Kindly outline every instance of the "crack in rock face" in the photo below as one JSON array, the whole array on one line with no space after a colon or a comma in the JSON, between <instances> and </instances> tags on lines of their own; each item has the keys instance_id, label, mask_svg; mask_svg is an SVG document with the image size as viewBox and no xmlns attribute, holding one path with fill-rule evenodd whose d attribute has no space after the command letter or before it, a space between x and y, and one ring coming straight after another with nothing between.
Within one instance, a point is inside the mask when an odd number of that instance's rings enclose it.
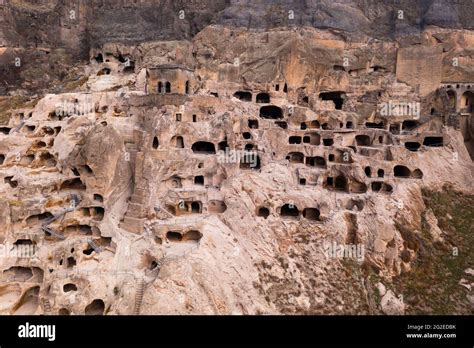
<instances>
[{"instance_id":1,"label":"crack in rock face","mask_svg":"<svg viewBox=\"0 0 474 348\"><path fill-rule=\"evenodd\" d=\"M352 0L314 3L286 1L189 1L179 9L169 1L159 6L143 1L125 5L91 1L72 7L49 0L37 4L30 1L0 2L0 92L0 268L0 314L108 315L132 314L472 314L474 291L472 236L474 193L474 62L470 54L474 48L474 3L458 1L441 8L436 0L415 5Z\"/></svg>"}]
</instances>

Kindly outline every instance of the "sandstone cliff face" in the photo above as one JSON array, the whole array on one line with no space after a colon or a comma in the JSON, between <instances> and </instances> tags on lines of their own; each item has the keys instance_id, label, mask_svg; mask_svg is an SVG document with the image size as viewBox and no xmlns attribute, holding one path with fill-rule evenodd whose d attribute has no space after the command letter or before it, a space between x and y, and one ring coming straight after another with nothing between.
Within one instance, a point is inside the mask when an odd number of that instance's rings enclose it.
<instances>
[{"instance_id":1,"label":"sandstone cliff face","mask_svg":"<svg viewBox=\"0 0 474 348\"><path fill-rule=\"evenodd\" d=\"M372 2L368 1L217 1L207 2L141 1L135 4L101 1L10 1L2 7L0 59L2 63L0 109L0 238L10 251L0 259L0 312L14 314L200 314L469 313L472 309L472 213L474 140L473 121L474 92L472 3L459 1L445 8L437 1ZM422 289L427 282L441 284L430 294ZM20 245L34 254L18 255Z\"/></svg>"},{"instance_id":2,"label":"sandstone cliff face","mask_svg":"<svg viewBox=\"0 0 474 348\"><path fill-rule=\"evenodd\" d=\"M365 36L381 39L398 39L411 35L417 35L431 26L450 29L473 29L471 14L474 6L470 1L446 2L442 0L369 1L343 0L334 1L324 0L307 1L267 0L252 1L248 0L191 1L151 0L137 2L127 1L44 0L38 1L9 0L0 5L0 14L2 21L0 36L0 47L6 47L6 52L0 56L0 62L8 68L3 71L6 78L0 86L5 90L16 90L22 83L25 90L31 91L53 85L59 85L57 90L74 89L77 85L73 81L78 77L78 73L70 74L71 65L87 58L90 48L96 48L111 42L133 44L161 40L189 40L209 25L218 24L232 28L267 30L280 27L291 28L306 27L323 29L344 39L359 40ZM15 57L21 59L23 69L13 69Z\"/></svg>"}]
</instances>

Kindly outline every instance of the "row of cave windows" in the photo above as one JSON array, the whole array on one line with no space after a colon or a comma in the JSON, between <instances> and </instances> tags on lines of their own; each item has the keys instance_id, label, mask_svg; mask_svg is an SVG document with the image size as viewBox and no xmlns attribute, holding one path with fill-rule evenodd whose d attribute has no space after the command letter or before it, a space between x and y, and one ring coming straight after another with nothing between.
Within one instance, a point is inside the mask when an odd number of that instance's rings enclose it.
<instances>
[{"instance_id":1,"label":"row of cave windows","mask_svg":"<svg viewBox=\"0 0 474 348\"><path fill-rule=\"evenodd\" d=\"M25 166L32 165L37 160L35 167L55 167L57 163L56 160L52 154L46 151L44 152L40 152L36 154L29 154L20 158L19 163L20 165ZM4 154L0 154L0 165L4 164L6 157Z\"/></svg>"},{"instance_id":2,"label":"row of cave windows","mask_svg":"<svg viewBox=\"0 0 474 348\"><path fill-rule=\"evenodd\" d=\"M282 109L276 106L271 105L267 106L260 107L260 117L267 119L279 119L283 118L283 113ZM301 130L304 130L308 128L317 129L330 130L335 129L327 123L323 123L322 126L319 121L313 120L308 123L303 121L300 125ZM420 123L414 120L406 120L402 122L402 131L411 131L418 127ZM378 122L366 122L365 127L369 129L385 129L385 123L382 121ZM394 134L400 134L400 124L394 124L390 126L390 132ZM258 128L258 120L249 120L249 128ZM354 129L354 123L351 121L347 121L345 124L345 129ZM344 123L340 122L338 126L344 129ZM281 127L286 129L287 127L285 122L285 126Z\"/></svg>"},{"instance_id":3,"label":"row of cave windows","mask_svg":"<svg viewBox=\"0 0 474 348\"><path fill-rule=\"evenodd\" d=\"M320 145L320 138L319 134L311 134L303 137L297 136L289 136L289 144L301 144L301 141L308 144L318 146ZM201 154L215 154L216 152L215 145L210 142L199 141L194 143L191 148L194 153ZM424 146L436 147L443 146L443 137L425 137L423 143ZM355 138L357 146L370 146L371 142L370 137L366 135L357 135ZM417 151L421 146L421 144L417 142L406 142L405 147L411 151ZM291 162L303 162L299 159L298 154L303 157L305 156L298 152L293 152L288 155L287 158ZM176 148L184 148L184 140L182 136L178 136L174 139ZM331 146L334 144L334 140L330 138L323 138L323 146ZM228 144L225 140L218 144L218 150L224 151L228 148ZM158 137L154 136L152 144L152 149L159 149L159 142ZM247 144L245 148L246 151L250 151L254 149L253 144ZM244 139L250 139L252 134L245 132L243 135ZM3 163L2 158L0 154L0 164Z\"/></svg>"},{"instance_id":4,"label":"row of cave windows","mask_svg":"<svg viewBox=\"0 0 474 348\"><path fill-rule=\"evenodd\" d=\"M347 179L343 174L334 177L327 177L326 179L325 186L327 189L344 192L359 193L363 193L367 192L368 188L366 184L358 182L353 182L350 186ZM395 166L394 171L395 177L410 178L414 178L421 179L423 176L422 172L418 169L417 169L412 172L404 166ZM371 184L371 188L373 192L384 192L391 193L393 192L393 188L390 184L379 181L372 181ZM383 175L379 170L378 174Z\"/></svg>"},{"instance_id":5,"label":"row of cave windows","mask_svg":"<svg viewBox=\"0 0 474 348\"><path fill-rule=\"evenodd\" d=\"M462 94L459 107L460 107L461 111L472 112L474 112L474 92L470 91L467 91ZM456 109L457 98L456 93L454 90L449 90L445 93L447 93L449 106L452 109ZM450 84L446 87L451 88ZM467 88L471 88L470 84ZM459 84L458 87L456 88L459 88Z\"/></svg>"},{"instance_id":6,"label":"row of cave windows","mask_svg":"<svg viewBox=\"0 0 474 348\"><path fill-rule=\"evenodd\" d=\"M279 208L279 213L281 217L299 218L300 215L309 220L320 221L320 213L319 209L315 208L306 208L301 211L298 209L296 205L292 204L286 204ZM270 214L269 208L265 207L259 207L257 210L257 216L267 219Z\"/></svg>"},{"instance_id":7,"label":"row of cave windows","mask_svg":"<svg viewBox=\"0 0 474 348\"><path fill-rule=\"evenodd\" d=\"M166 238L168 242L177 242L190 241L199 242L202 237L203 236L201 232L196 230L191 230L185 233L184 233L177 231L168 231L166 234ZM162 244L162 238L157 236L156 235L154 239L157 244Z\"/></svg>"},{"instance_id":8,"label":"row of cave windows","mask_svg":"<svg viewBox=\"0 0 474 348\"><path fill-rule=\"evenodd\" d=\"M283 112L281 108L273 105L268 105L260 108L259 116L265 119L279 119L283 118ZM308 128L313 129L317 129L330 130L335 129L327 123L320 124L316 119L308 123L303 121L300 125L301 130L304 130ZM404 120L401 125L402 126L401 131L411 131L417 128L421 124L414 120ZM385 129L385 123L382 121L378 122L366 122L365 127L369 129ZM258 120L254 119L248 119L248 127L251 129L258 129L259 125ZM400 124L394 124L389 127L391 134L400 134ZM354 123L348 120L345 124L345 129L354 129ZM181 122L182 120L182 113L176 113L176 121ZM287 129L288 127L286 122L276 123L282 128ZM193 114L192 119L193 122L197 122L197 115ZM344 123L340 122L338 127L344 128Z\"/></svg>"},{"instance_id":9,"label":"row of cave windows","mask_svg":"<svg viewBox=\"0 0 474 348\"><path fill-rule=\"evenodd\" d=\"M163 94L164 93L171 93L171 83L168 81L165 82L159 81L157 85L157 93ZM189 94L190 92L190 83L191 82L187 81L185 83L185 94Z\"/></svg>"},{"instance_id":10,"label":"row of cave windows","mask_svg":"<svg viewBox=\"0 0 474 348\"><path fill-rule=\"evenodd\" d=\"M296 163L305 164L311 167L317 167L326 168L326 162L325 158L320 156L310 157L305 157L303 153L299 152L292 152L287 155L286 159L291 163ZM400 165L396 165L393 169L393 173L395 177L410 178L417 178L421 179L423 177L423 173L419 169L415 169L413 172L405 166ZM372 176L372 172L370 167L366 167L364 171L368 178ZM384 177L385 173L383 169L379 169L377 172L377 176L380 178ZM336 158L334 154L331 154L327 157L330 162L334 161Z\"/></svg>"},{"instance_id":11,"label":"row of cave windows","mask_svg":"<svg viewBox=\"0 0 474 348\"><path fill-rule=\"evenodd\" d=\"M181 201L175 206L169 205L168 209L173 215L177 216L189 214L202 214L203 210L203 205L201 201ZM213 200L208 202L207 211L210 213L222 213L226 211L228 206L222 201ZM203 182L204 178L199 176L195 178L195 184L197 180Z\"/></svg>"},{"instance_id":12,"label":"row of cave windows","mask_svg":"<svg viewBox=\"0 0 474 348\"><path fill-rule=\"evenodd\" d=\"M216 150L214 144L210 142L198 141L193 144L191 148L194 153L201 154L216 154ZM184 148L184 140L182 136L178 136L171 138L175 143L176 148ZM218 144L218 150L225 151L229 144L225 141L223 141ZM159 147L159 141L157 136L153 137L152 148L157 150Z\"/></svg>"},{"instance_id":13,"label":"row of cave windows","mask_svg":"<svg viewBox=\"0 0 474 348\"><path fill-rule=\"evenodd\" d=\"M8 269L3 271L3 276L12 281L33 282L43 283L44 270L38 267L13 266ZM67 268L71 268L77 264L75 257L73 255L69 256L65 256L56 261L59 266L66 266ZM109 247L112 241L111 237L101 237L99 229L98 232L99 238L95 238L94 241L98 244L105 247ZM19 238L14 243L15 246L36 246L37 242L30 239L25 239ZM83 255L91 255L94 250L95 249L89 248L89 243L87 248L81 247ZM70 250L71 253L79 252L73 247ZM49 268L50 273L54 272L54 268Z\"/></svg>"},{"instance_id":14,"label":"row of cave windows","mask_svg":"<svg viewBox=\"0 0 474 348\"><path fill-rule=\"evenodd\" d=\"M423 178L423 174L421 170L420 169L416 169L412 171L407 167L402 165L398 165L393 168L394 176L395 177L408 178L412 178L421 179ZM367 177L372 177L372 171L371 167L366 167L365 166L364 171ZM384 177L385 173L383 169L378 169L377 172L377 177L382 178Z\"/></svg>"},{"instance_id":15,"label":"row of cave windows","mask_svg":"<svg viewBox=\"0 0 474 348\"><path fill-rule=\"evenodd\" d=\"M243 91L237 91L232 95L236 98L242 101L249 102L253 101L252 100L252 96L253 96L251 92ZM270 95L267 93L263 92L256 94L256 103L270 103Z\"/></svg>"},{"instance_id":16,"label":"row of cave windows","mask_svg":"<svg viewBox=\"0 0 474 348\"><path fill-rule=\"evenodd\" d=\"M109 68L104 68L100 70L99 70L97 74L97 76L110 75L111 71L111 69ZM124 73L133 73L135 70L133 65L129 65L131 66L126 66L123 70Z\"/></svg>"},{"instance_id":17,"label":"row of cave windows","mask_svg":"<svg viewBox=\"0 0 474 348\"><path fill-rule=\"evenodd\" d=\"M321 125L319 121L314 120L309 122L302 122L300 125L300 130L313 129L332 130L336 128L326 122ZM406 120L401 123L402 131L412 131L417 128L420 124L419 122L412 120ZM365 122L365 128L370 129L385 129L385 125L383 121L377 123L375 122ZM396 135L400 133L400 124L392 124L389 129L391 133ZM249 128L258 129L258 120L252 120L251 118L248 122ZM279 121L274 123L285 130L289 127L286 122ZM351 121L347 121L345 125L345 129L354 129L354 123ZM265 110L264 113L265 115L260 114L261 118L270 118L266 116L264 116L269 114ZM340 122L339 124L339 128L344 128L344 123ZM276 115L277 111L273 114Z\"/></svg>"},{"instance_id":18,"label":"row of cave windows","mask_svg":"<svg viewBox=\"0 0 474 348\"><path fill-rule=\"evenodd\" d=\"M422 145L430 147L440 147L444 145L444 140L442 136L427 136L423 139L423 143L415 142L405 142L405 146L408 150L413 151L417 151ZM320 135L316 133L305 135L303 137L299 136L290 136L288 139L289 144L293 145L298 144L304 143L312 145L319 146L321 142ZM371 146L372 142L370 136L361 134L363 135L357 135L355 139L357 146ZM332 146L334 143L333 139L329 138L323 138L323 146ZM379 143L382 144L384 143L384 137L379 135Z\"/></svg>"},{"instance_id":19,"label":"row of cave windows","mask_svg":"<svg viewBox=\"0 0 474 348\"><path fill-rule=\"evenodd\" d=\"M88 217L92 217L94 220L99 221L103 220L105 212L104 208L100 206L93 206L89 207L85 207L81 208L82 215ZM49 221L54 218L53 214L49 212L43 212L45 213L36 214L28 216L25 220L25 223L29 226ZM87 225L69 225L64 227L64 231L69 232L83 232L86 234L92 234L92 228Z\"/></svg>"},{"instance_id":20,"label":"row of cave windows","mask_svg":"<svg viewBox=\"0 0 474 348\"><path fill-rule=\"evenodd\" d=\"M282 108L275 105L266 105L260 107L259 114L260 117L266 119L283 119L283 112ZM402 130L406 130L409 131L414 129L419 126L419 122L412 120L405 120L402 124ZM378 122L366 122L366 128L385 129L385 123L382 121ZM353 129L354 125L352 121L346 121L346 128ZM391 125L391 131L395 132L399 130L399 125L398 124L394 125ZM308 126L306 123L302 123L300 127ZM318 128L321 126L316 126L316 122L313 126L314 128ZM344 128L344 124L340 123L340 128ZM325 127L330 127L327 123Z\"/></svg>"},{"instance_id":21,"label":"row of cave windows","mask_svg":"<svg viewBox=\"0 0 474 348\"><path fill-rule=\"evenodd\" d=\"M216 149L214 144L210 142L199 141L194 143L191 147L192 153L209 155L212 154L216 154ZM257 161L256 165L252 168L249 163L244 163L245 157L242 158L242 162L240 164L240 168L245 169L260 169L260 159L257 154L256 162ZM184 148L184 141L182 136L178 136L175 140L176 148ZM226 151L227 148L229 148L227 141L223 141L218 144L218 151ZM152 145L153 149L159 149L159 141L156 135L153 139ZM253 144L248 144L244 147L246 151L252 151L254 148Z\"/></svg>"},{"instance_id":22,"label":"row of cave windows","mask_svg":"<svg viewBox=\"0 0 474 348\"><path fill-rule=\"evenodd\" d=\"M248 91L237 91L232 95L236 98L242 101L251 102L252 100L252 93ZM261 92L256 95L256 102L259 103L269 103L270 101L270 97L269 93L263 92ZM286 82L283 87L283 92L286 93L288 92L288 88ZM275 91L280 91L280 84L275 84Z\"/></svg>"},{"instance_id":23,"label":"row of cave windows","mask_svg":"<svg viewBox=\"0 0 474 348\"><path fill-rule=\"evenodd\" d=\"M303 153L297 152L293 152L288 154L286 158L289 162L294 163L304 163L309 166L314 167L319 167L326 168L326 161L324 157L317 156L313 157L305 157ZM419 169L415 169L412 173L407 167L400 165L396 165L393 170L395 177L410 178L410 177L415 178L421 179L423 177L423 173ZM204 185L204 176L196 176L193 182L197 185ZM377 176L380 178L384 177L385 173L381 168L377 172ZM371 168L366 166L365 172L368 177L371 177ZM334 154L330 154L328 157L329 162L334 161L336 158ZM260 163L258 163L257 168L259 168Z\"/></svg>"},{"instance_id":24,"label":"row of cave windows","mask_svg":"<svg viewBox=\"0 0 474 348\"><path fill-rule=\"evenodd\" d=\"M103 315L105 310L105 305L102 299L95 299L85 307L84 312L85 315ZM28 304L36 302L38 298L40 291L40 286L34 286L25 291L24 295L22 297L22 301L23 305L21 307L25 308L28 308ZM63 308L59 309L58 314L61 315L70 315L69 309L63 307ZM14 312L16 312L21 306L16 306ZM70 286L70 284L66 284L65 286ZM27 314L33 314L32 312ZM72 289L71 287L67 289ZM32 306L33 308L36 306Z\"/></svg>"},{"instance_id":25,"label":"row of cave windows","mask_svg":"<svg viewBox=\"0 0 474 348\"><path fill-rule=\"evenodd\" d=\"M319 94L319 98L324 101L332 101L334 104L336 110L341 110L343 106L345 94L342 92L324 92ZM242 101L248 102L252 102L252 93L247 91L237 91L232 95L236 98ZM256 95L256 103L270 103L270 96L268 93L262 92ZM306 105L309 101L307 96L302 98L302 102ZM286 83L284 91L286 93Z\"/></svg>"},{"instance_id":26,"label":"row of cave windows","mask_svg":"<svg viewBox=\"0 0 474 348\"><path fill-rule=\"evenodd\" d=\"M311 156L305 157L303 153L299 152L289 152L285 159L292 163L298 163L305 164L310 167L314 167L325 168L327 163L325 158L321 156ZM336 154L328 154L328 162L344 163L342 162L348 163L352 163L351 157L344 158L343 152L339 152Z\"/></svg>"},{"instance_id":27,"label":"row of cave windows","mask_svg":"<svg viewBox=\"0 0 474 348\"><path fill-rule=\"evenodd\" d=\"M319 99L323 101L332 101L334 104L336 110L342 110L345 98L345 93L340 91L334 91L332 92L323 92L319 94ZM461 103L460 107L463 109L467 109L468 113L474 111L474 93L470 91L466 91L461 98ZM247 91L236 91L233 96L243 101L250 102L252 101L252 93ZM256 99L256 103L270 103L270 97L268 93L262 92L257 94ZM456 105L456 93L450 89L447 93L449 100L449 106L454 109ZM302 104L308 104L309 100L307 96L302 98ZM432 116L435 112L435 109L431 109ZM275 91L279 91L279 85L275 85L278 86ZM284 92L287 93L286 83Z\"/></svg>"},{"instance_id":28,"label":"row of cave windows","mask_svg":"<svg viewBox=\"0 0 474 348\"><path fill-rule=\"evenodd\" d=\"M47 127L42 127L39 134L36 135L40 136L53 135L55 136L58 135L61 130L61 126L58 126L53 128L45 126ZM31 133L35 132L36 128L36 126L32 125L26 125L21 128L27 133ZM9 135L12 128L10 127L0 127L0 134Z\"/></svg>"},{"instance_id":29,"label":"row of cave windows","mask_svg":"<svg viewBox=\"0 0 474 348\"><path fill-rule=\"evenodd\" d=\"M94 299L91 303L86 306L84 312L85 315L103 315L105 310L105 305L103 300L99 299ZM70 310L66 308L60 308L58 312L59 315L70 315Z\"/></svg>"},{"instance_id":30,"label":"row of cave windows","mask_svg":"<svg viewBox=\"0 0 474 348\"><path fill-rule=\"evenodd\" d=\"M214 143L200 141L194 143L191 148L194 153L201 154L215 154L216 152ZM291 152L285 158L292 163L305 163L305 157L303 153L299 152ZM325 158L316 156L317 157L306 157L306 164L310 166L326 166ZM442 137L425 137L423 144L426 146L441 146L443 141ZM304 137L304 142L319 145L319 136L315 135ZM370 145L370 138L367 136L360 136L360 138L356 137L357 145ZM416 151L422 144L412 142L408 142L404 145L411 151ZM176 148L184 148L184 142L183 137L179 136L176 139ZM218 149L224 151L228 148L227 142L223 141L218 144ZM329 146L333 145L333 139L323 139L323 143L325 146ZM159 142L157 137L155 136L153 140L153 148L156 149L159 147ZM329 161L335 161L337 155L333 154L329 154ZM249 151L253 150L253 144L247 144L245 150ZM292 141L290 136L290 143Z\"/></svg>"},{"instance_id":31,"label":"row of cave windows","mask_svg":"<svg viewBox=\"0 0 474 348\"><path fill-rule=\"evenodd\" d=\"M350 186L347 180L344 175L340 175L336 177L327 177L324 185L327 189L337 191L351 193L366 193L368 190L367 184L358 182L353 182ZM393 189L392 185L381 181L374 181L370 183L370 187L373 192L392 193ZM306 179L300 179L300 184L306 184L301 182L301 181Z\"/></svg>"}]
</instances>

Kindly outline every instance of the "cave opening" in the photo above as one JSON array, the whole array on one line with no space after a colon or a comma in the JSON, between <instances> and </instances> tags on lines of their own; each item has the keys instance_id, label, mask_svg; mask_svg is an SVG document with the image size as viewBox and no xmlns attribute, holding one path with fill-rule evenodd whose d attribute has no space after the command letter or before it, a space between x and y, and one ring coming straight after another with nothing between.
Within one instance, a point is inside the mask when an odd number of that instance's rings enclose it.
<instances>
[{"instance_id":1,"label":"cave opening","mask_svg":"<svg viewBox=\"0 0 474 348\"><path fill-rule=\"evenodd\" d=\"M201 154L214 154L216 153L214 144L209 142L201 141L197 142L195 142L192 146L192 150L194 153Z\"/></svg>"},{"instance_id":2,"label":"cave opening","mask_svg":"<svg viewBox=\"0 0 474 348\"><path fill-rule=\"evenodd\" d=\"M309 220L318 221L320 220L320 213L319 209L315 208L305 208L303 211L303 217Z\"/></svg>"},{"instance_id":3,"label":"cave opening","mask_svg":"<svg viewBox=\"0 0 474 348\"><path fill-rule=\"evenodd\" d=\"M406 142L404 147L410 151L414 152L418 151L421 146L422 145L418 142Z\"/></svg>"},{"instance_id":4,"label":"cave opening","mask_svg":"<svg viewBox=\"0 0 474 348\"><path fill-rule=\"evenodd\" d=\"M276 121L275 124L276 125L281 128L283 129L287 129L288 127L288 126L287 122L283 121Z\"/></svg>"},{"instance_id":5,"label":"cave opening","mask_svg":"<svg viewBox=\"0 0 474 348\"><path fill-rule=\"evenodd\" d=\"M265 106L260 107L260 117L267 119L279 119L283 118L283 113L281 108L273 105L269 105Z\"/></svg>"},{"instance_id":6,"label":"cave opening","mask_svg":"<svg viewBox=\"0 0 474 348\"><path fill-rule=\"evenodd\" d=\"M260 92L262 93L258 93L256 97L256 102L259 103L270 103L270 95L268 93Z\"/></svg>"},{"instance_id":7,"label":"cave opening","mask_svg":"<svg viewBox=\"0 0 474 348\"><path fill-rule=\"evenodd\" d=\"M104 68L100 70L99 71L97 74L99 76L105 75L109 75L111 73L111 69L109 68Z\"/></svg>"},{"instance_id":8,"label":"cave opening","mask_svg":"<svg viewBox=\"0 0 474 348\"><path fill-rule=\"evenodd\" d=\"M374 122L366 122L365 124L366 128L379 129L384 129L385 127L383 120L378 123Z\"/></svg>"},{"instance_id":9,"label":"cave opening","mask_svg":"<svg viewBox=\"0 0 474 348\"><path fill-rule=\"evenodd\" d=\"M357 135L355 138L357 146L370 146L371 143L370 138L368 135Z\"/></svg>"},{"instance_id":10,"label":"cave opening","mask_svg":"<svg viewBox=\"0 0 474 348\"><path fill-rule=\"evenodd\" d=\"M228 149L229 147L226 137L224 140L218 143L218 150L221 151L226 151L227 147Z\"/></svg>"},{"instance_id":11,"label":"cave opening","mask_svg":"<svg viewBox=\"0 0 474 348\"><path fill-rule=\"evenodd\" d=\"M460 111L463 113L470 113L474 112L474 93L471 91L467 91L462 94L461 99L461 104Z\"/></svg>"},{"instance_id":12,"label":"cave opening","mask_svg":"<svg viewBox=\"0 0 474 348\"><path fill-rule=\"evenodd\" d=\"M184 141L182 136L177 136L176 139L176 148L184 148Z\"/></svg>"},{"instance_id":13,"label":"cave opening","mask_svg":"<svg viewBox=\"0 0 474 348\"><path fill-rule=\"evenodd\" d=\"M401 165L398 165L394 167L394 176L397 177L401 177L406 178L410 177L411 173L409 169L405 166Z\"/></svg>"},{"instance_id":14,"label":"cave opening","mask_svg":"<svg viewBox=\"0 0 474 348\"><path fill-rule=\"evenodd\" d=\"M195 176L194 179L194 184L197 185L204 185L204 176L200 175L199 176Z\"/></svg>"},{"instance_id":15,"label":"cave opening","mask_svg":"<svg viewBox=\"0 0 474 348\"><path fill-rule=\"evenodd\" d=\"M75 179L70 179L66 180L61 184L60 189L61 190L84 190L87 188L86 187L79 178L73 178Z\"/></svg>"},{"instance_id":16,"label":"cave opening","mask_svg":"<svg viewBox=\"0 0 474 348\"><path fill-rule=\"evenodd\" d=\"M334 140L330 138L327 138L323 139L323 145L326 146L332 146L334 144Z\"/></svg>"},{"instance_id":17,"label":"cave opening","mask_svg":"<svg viewBox=\"0 0 474 348\"><path fill-rule=\"evenodd\" d=\"M290 152L286 157L287 160L291 163L304 163L304 154L300 152Z\"/></svg>"},{"instance_id":18,"label":"cave opening","mask_svg":"<svg viewBox=\"0 0 474 348\"><path fill-rule=\"evenodd\" d=\"M253 119L249 119L248 122L248 127L251 129L258 129L259 125L258 124L258 120Z\"/></svg>"},{"instance_id":19,"label":"cave opening","mask_svg":"<svg viewBox=\"0 0 474 348\"><path fill-rule=\"evenodd\" d=\"M415 169L412 173L412 177L418 179L422 179L423 177L423 172L419 169Z\"/></svg>"},{"instance_id":20,"label":"cave opening","mask_svg":"<svg viewBox=\"0 0 474 348\"><path fill-rule=\"evenodd\" d=\"M418 121L412 120L404 120L402 124L402 130L405 131L411 131L418 127L419 123Z\"/></svg>"},{"instance_id":21,"label":"cave opening","mask_svg":"<svg viewBox=\"0 0 474 348\"><path fill-rule=\"evenodd\" d=\"M289 139L289 144L301 144L301 142L302 138L299 136L290 136Z\"/></svg>"},{"instance_id":22,"label":"cave opening","mask_svg":"<svg viewBox=\"0 0 474 348\"><path fill-rule=\"evenodd\" d=\"M363 193L367 192L367 185L364 183L356 181L352 181L350 185L350 191L353 193Z\"/></svg>"},{"instance_id":23,"label":"cave opening","mask_svg":"<svg viewBox=\"0 0 474 348\"><path fill-rule=\"evenodd\" d=\"M295 204L286 204L282 206L280 210L280 215L283 217L287 217L294 218L299 216L299 211Z\"/></svg>"},{"instance_id":24,"label":"cave opening","mask_svg":"<svg viewBox=\"0 0 474 348\"><path fill-rule=\"evenodd\" d=\"M452 90L448 90L447 92L448 102L448 106L451 111L454 111L456 108L456 93Z\"/></svg>"},{"instance_id":25,"label":"cave opening","mask_svg":"<svg viewBox=\"0 0 474 348\"><path fill-rule=\"evenodd\" d=\"M443 137L433 136L428 136L424 138L423 144L424 146L435 147L439 147L443 146Z\"/></svg>"},{"instance_id":26,"label":"cave opening","mask_svg":"<svg viewBox=\"0 0 474 348\"><path fill-rule=\"evenodd\" d=\"M103 202L103 196L99 194L94 194L93 197L93 199L99 202Z\"/></svg>"},{"instance_id":27,"label":"cave opening","mask_svg":"<svg viewBox=\"0 0 474 348\"><path fill-rule=\"evenodd\" d=\"M252 93L247 91L238 91L233 94L233 96L236 98L242 101L249 102L253 101L252 100Z\"/></svg>"},{"instance_id":28,"label":"cave opening","mask_svg":"<svg viewBox=\"0 0 474 348\"><path fill-rule=\"evenodd\" d=\"M190 230L184 234L183 239L185 241L199 242L203 235L200 231L196 230Z\"/></svg>"},{"instance_id":29,"label":"cave opening","mask_svg":"<svg viewBox=\"0 0 474 348\"><path fill-rule=\"evenodd\" d=\"M208 207L208 211L211 213L222 213L226 211L227 209L227 207L224 201L216 200L210 200L209 203Z\"/></svg>"},{"instance_id":30,"label":"cave opening","mask_svg":"<svg viewBox=\"0 0 474 348\"><path fill-rule=\"evenodd\" d=\"M317 133L307 133L304 138L309 137L309 143L310 145L319 146L320 144L321 138L319 134Z\"/></svg>"},{"instance_id":31,"label":"cave opening","mask_svg":"<svg viewBox=\"0 0 474 348\"><path fill-rule=\"evenodd\" d=\"M343 92L335 91L333 92L323 92L319 94L319 98L324 101L333 101L336 110L341 110L343 106L345 94Z\"/></svg>"},{"instance_id":32,"label":"cave opening","mask_svg":"<svg viewBox=\"0 0 474 348\"><path fill-rule=\"evenodd\" d=\"M181 233L172 231L168 231L166 235L166 238L171 242L181 242L183 237Z\"/></svg>"},{"instance_id":33,"label":"cave opening","mask_svg":"<svg viewBox=\"0 0 474 348\"><path fill-rule=\"evenodd\" d=\"M88 315L103 315L105 309L105 305L103 300L99 299L94 299L90 304L86 306L85 310L85 314Z\"/></svg>"},{"instance_id":34,"label":"cave opening","mask_svg":"<svg viewBox=\"0 0 474 348\"><path fill-rule=\"evenodd\" d=\"M98 63L103 63L104 61L102 53L99 53L98 55L94 57L95 61Z\"/></svg>"},{"instance_id":35,"label":"cave opening","mask_svg":"<svg viewBox=\"0 0 474 348\"><path fill-rule=\"evenodd\" d=\"M202 210L202 206L200 202L196 201L195 201L191 203L191 209L192 213L197 213L197 214L201 213Z\"/></svg>"},{"instance_id":36,"label":"cave opening","mask_svg":"<svg viewBox=\"0 0 474 348\"><path fill-rule=\"evenodd\" d=\"M342 175L338 175L335 180L334 185L335 190L342 191L346 191L347 189L347 179Z\"/></svg>"},{"instance_id":37,"label":"cave opening","mask_svg":"<svg viewBox=\"0 0 474 348\"><path fill-rule=\"evenodd\" d=\"M381 182L372 182L371 185L372 191L377 192L381 190L382 186L383 183Z\"/></svg>"},{"instance_id":38,"label":"cave opening","mask_svg":"<svg viewBox=\"0 0 474 348\"><path fill-rule=\"evenodd\" d=\"M265 219L267 219L267 218L270 214L269 209L266 207L260 207L257 212L257 216L262 217Z\"/></svg>"}]
</instances>

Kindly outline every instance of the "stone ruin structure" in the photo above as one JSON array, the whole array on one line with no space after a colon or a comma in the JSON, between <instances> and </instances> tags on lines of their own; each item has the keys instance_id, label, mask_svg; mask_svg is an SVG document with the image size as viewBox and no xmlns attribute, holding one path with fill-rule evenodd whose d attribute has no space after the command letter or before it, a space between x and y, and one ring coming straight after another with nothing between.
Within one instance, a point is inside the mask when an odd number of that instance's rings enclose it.
<instances>
[{"instance_id":1,"label":"stone ruin structure","mask_svg":"<svg viewBox=\"0 0 474 348\"><path fill-rule=\"evenodd\" d=\"M257 30L211 25L201 29L191 40L157 41L130 44L111 41L89 49L89 60L74 73L85 78L75 90L45 93L31 106L10 107L10 117L0 128L0 237L4 245L34 250L34 254L7 256L0 260L0 311L5 314L172 314L351 313L404 313L406 305L396 291L384 289L392 278L410 272L421 250L411 242L409 231L420 232L425 223L433 239L443 243L443 234L422 198L422 189L438 190L447 184L464 193L473 194L474 124L474 62L465 53L474 46L473 31L431 28L399 40L362 37L352 41L330 30L304 27L285 27ZM370 269L382 279L373 285L337 257L328 257L327 247L333 245L363 245L364 258L355 260L357 271ZM464 57L457 68L449 64L453 57ZM372 287L380 292L378 301Z\"/></svg>"}]
</instances>

